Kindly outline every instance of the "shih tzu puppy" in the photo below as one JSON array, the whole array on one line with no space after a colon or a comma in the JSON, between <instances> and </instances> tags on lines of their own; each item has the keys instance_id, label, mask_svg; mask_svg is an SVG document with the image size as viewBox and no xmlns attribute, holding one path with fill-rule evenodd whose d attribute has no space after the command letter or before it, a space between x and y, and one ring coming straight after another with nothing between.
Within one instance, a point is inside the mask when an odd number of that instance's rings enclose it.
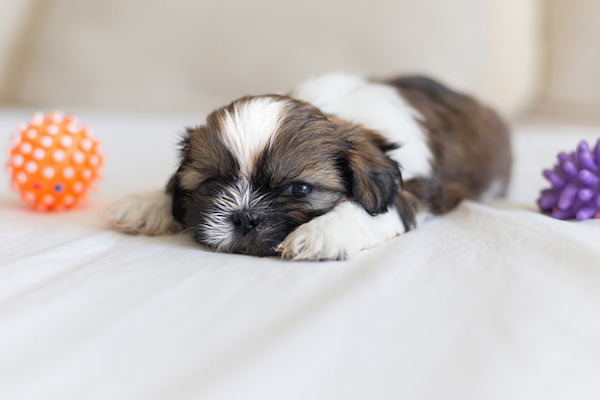
<instances>
[{"instance_id":1,"label":"shih tzu puppy","mask_svg":"<svg viewBox=\"0 0 600 400\"><path fill-rule=\"evenodd\" d=\"M242 97L208 115L204 124L188 129L181 146L181 163L169 182L165 192L130 197L112 206L107 215L113 227L127 233L160 234L185 229L191 231L196 241L216 251L309 260L344 259L363 249L376 246L389 239L415 228L422 215L444 213L452 209L463 199L491 198L504 194L510 176L511 156L508 128L496 114L470 97L451 90L439 83L424 77L403 77L387 81L369 80L355 75L333 74L309 79L287 95L266 95Z\"/></svg>"}]
</instances>

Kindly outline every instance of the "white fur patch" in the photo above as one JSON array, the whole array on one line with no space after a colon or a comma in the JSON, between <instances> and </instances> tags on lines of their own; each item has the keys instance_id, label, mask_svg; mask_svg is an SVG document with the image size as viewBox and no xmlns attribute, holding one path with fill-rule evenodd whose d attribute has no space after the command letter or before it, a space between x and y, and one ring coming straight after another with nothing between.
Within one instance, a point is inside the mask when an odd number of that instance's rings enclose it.
<instances>
[{"instance_id":1,"label":"white fur patch","mask_svg":"<svg viewBox=\"0 0 600 400\"><path fill-rule=\"evenodd\" d=\"M295 89L292 94L293 97L310 102L324 112L335 115L345 120L357 123L369 129L375 130L391 142L399 144L400 148L391 152L389 156L401 165L404 180L419 177L425 177L431 175L431 168L430 161L433 157L427 142L427 137L417 120L423 117L416 110L409 106L396 89L385 85L368 81L360 76L348 74L337 73L316 77L308 80Z\"/></svg>"},{"instance_id":2,"label":"white fur patch","mask_svg":"<svg viewBox=\"0 0 600 400\"><path fill-rule=\"evenodd\" d=\"M174 219L171 212L172 200L171 195L162 191L157 191L148 193L129 196L108 207L104 214L105 219L113 228L124 232L151 235L157 235L175 232L180 229L179 225Z\"/></svg>"},{"instance_id":3,"label":"white fur patch","mask_svg":"<svg viewBox=\"0 0 600 400\"><path fill-rule=\"evenodd\" d=\"M204 232L205 240L208 244L218 249L225 250L234 238L234 228L231 219L231 215L236 211L254 209L258 203L262 200L262 196L257 196L246 183L238 183L230 187L219 197L215 201L207 211L207 217L203 223L199 226Z\"/></svg>"},{"instance_id":4,"label":"white fur patch","mask_svg":"<svg viewBox=\"0 0 600 400\"><path fill-rule=\"evenodd\" d=\"M278 246L278 250L283 258L298 260L335 260L346 259L363 249L374 247L393 237L405 232L403 224L395 208L391 208L385 213L374 216L369 215L361 206L353 202L346 201L339 204L331 211L300 226L286 237L284 241Z\"/></svg>"},{"instance_id":5,"label":"white fur patch","mask_svg":"<svg viewBox=\"0 0 600 400\"><path fill-rule=\"evenodd\" d=\"M241 167L241 173L246 177L250 177L256 156L267 146L277 131L283 114L284 101L268 97L259 97L237 103L233 113L227 112L221 120L221 127L225 144L237 159Z\"/></svg>"}]
</instances>

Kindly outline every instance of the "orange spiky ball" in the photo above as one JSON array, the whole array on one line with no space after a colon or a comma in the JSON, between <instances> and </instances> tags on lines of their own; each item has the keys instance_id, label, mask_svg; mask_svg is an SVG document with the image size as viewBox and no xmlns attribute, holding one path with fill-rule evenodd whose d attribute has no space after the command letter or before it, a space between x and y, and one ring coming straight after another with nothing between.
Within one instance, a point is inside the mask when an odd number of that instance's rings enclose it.
<instances>
[{"instance_id":1,"label":"orange spiky ball","mask_svg":"<svg viewBox=\"0 0 600 400\"><path fill-rule=\"evenodd\" d=\"M47 115L35 114L28 124L23 124L13 139L13 146L10 151L8 167L12 180L12 186L15 191L19 192L24 203L41 211L52 211L71 208L83 201L88 191L95 188L95 183L100 176L99 169L103 165L104 158L100 150L100 142L91 136L87 127L79 125L74 117L57 112L52 112Z\"/></svg>"}]
</instances>

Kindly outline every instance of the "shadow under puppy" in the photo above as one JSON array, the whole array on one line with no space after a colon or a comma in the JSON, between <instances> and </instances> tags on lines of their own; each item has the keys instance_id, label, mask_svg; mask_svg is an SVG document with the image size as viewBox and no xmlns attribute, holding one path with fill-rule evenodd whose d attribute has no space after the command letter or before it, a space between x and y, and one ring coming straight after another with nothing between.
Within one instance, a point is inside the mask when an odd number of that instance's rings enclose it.
<instances>
[{"instance_id":1,"label":"shadow under puppy","mask_svg":"<svg viewBox=\"0 0 600 400\"><path fill-rule=\"evenodd\" d=\"M106 215L114 228L132 233L159 234L185 229L191 230L196 241L218 251L261 256L280 255L285 258L310 260L343 259L416 227L419 216L427 213L442 214L452 209L463 199L491 198L505 194L512 164L508 128L495 113L468 96L457 93L425 77L403 77L388 81L373 81L355 75L333 74L309 79L286 96L270 95L243 97L211 113L203 125L188 129L181 148L181 163L164 192L132 196L112 206Z\"/></svg>"}]
</instances>

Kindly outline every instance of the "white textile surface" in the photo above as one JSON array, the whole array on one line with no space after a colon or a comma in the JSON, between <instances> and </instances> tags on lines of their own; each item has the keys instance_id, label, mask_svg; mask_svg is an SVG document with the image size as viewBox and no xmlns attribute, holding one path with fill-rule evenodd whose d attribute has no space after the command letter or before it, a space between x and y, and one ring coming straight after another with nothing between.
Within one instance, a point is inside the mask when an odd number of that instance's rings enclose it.
<instances>
[{"instance_id":1,"label":"white textile surface","mask_svg":"<svg viewBox=\"0 0 600 400\"><path fill-rule=\"evenodd\" d=\"M600 137L600 129L594 127L529 125L518 128L515 137L515 171L509 200L486 205L466 201L446 216L433 219L420 228L346 262L292 262L213 253L196 246L187 235L156 237L129 236L107 230L97 215L104 204L127 193L163 186L176 163L174 145L184 125L199 121L202 115L166 117L88 113L80 112L80 120L91 125L104 144L107 161L104 181L88 206L68 213L42 214L24 209L9 190L5 172L0 179L0 399L523 399L600 399L600 220L564 223L536 213L534 203L538 190L546 185L539 172L553 163L556 152L574 148L579 140ZM5 137L29 112L13 110L0 112L0 131Z\"/></svg>"}]
</instances>

